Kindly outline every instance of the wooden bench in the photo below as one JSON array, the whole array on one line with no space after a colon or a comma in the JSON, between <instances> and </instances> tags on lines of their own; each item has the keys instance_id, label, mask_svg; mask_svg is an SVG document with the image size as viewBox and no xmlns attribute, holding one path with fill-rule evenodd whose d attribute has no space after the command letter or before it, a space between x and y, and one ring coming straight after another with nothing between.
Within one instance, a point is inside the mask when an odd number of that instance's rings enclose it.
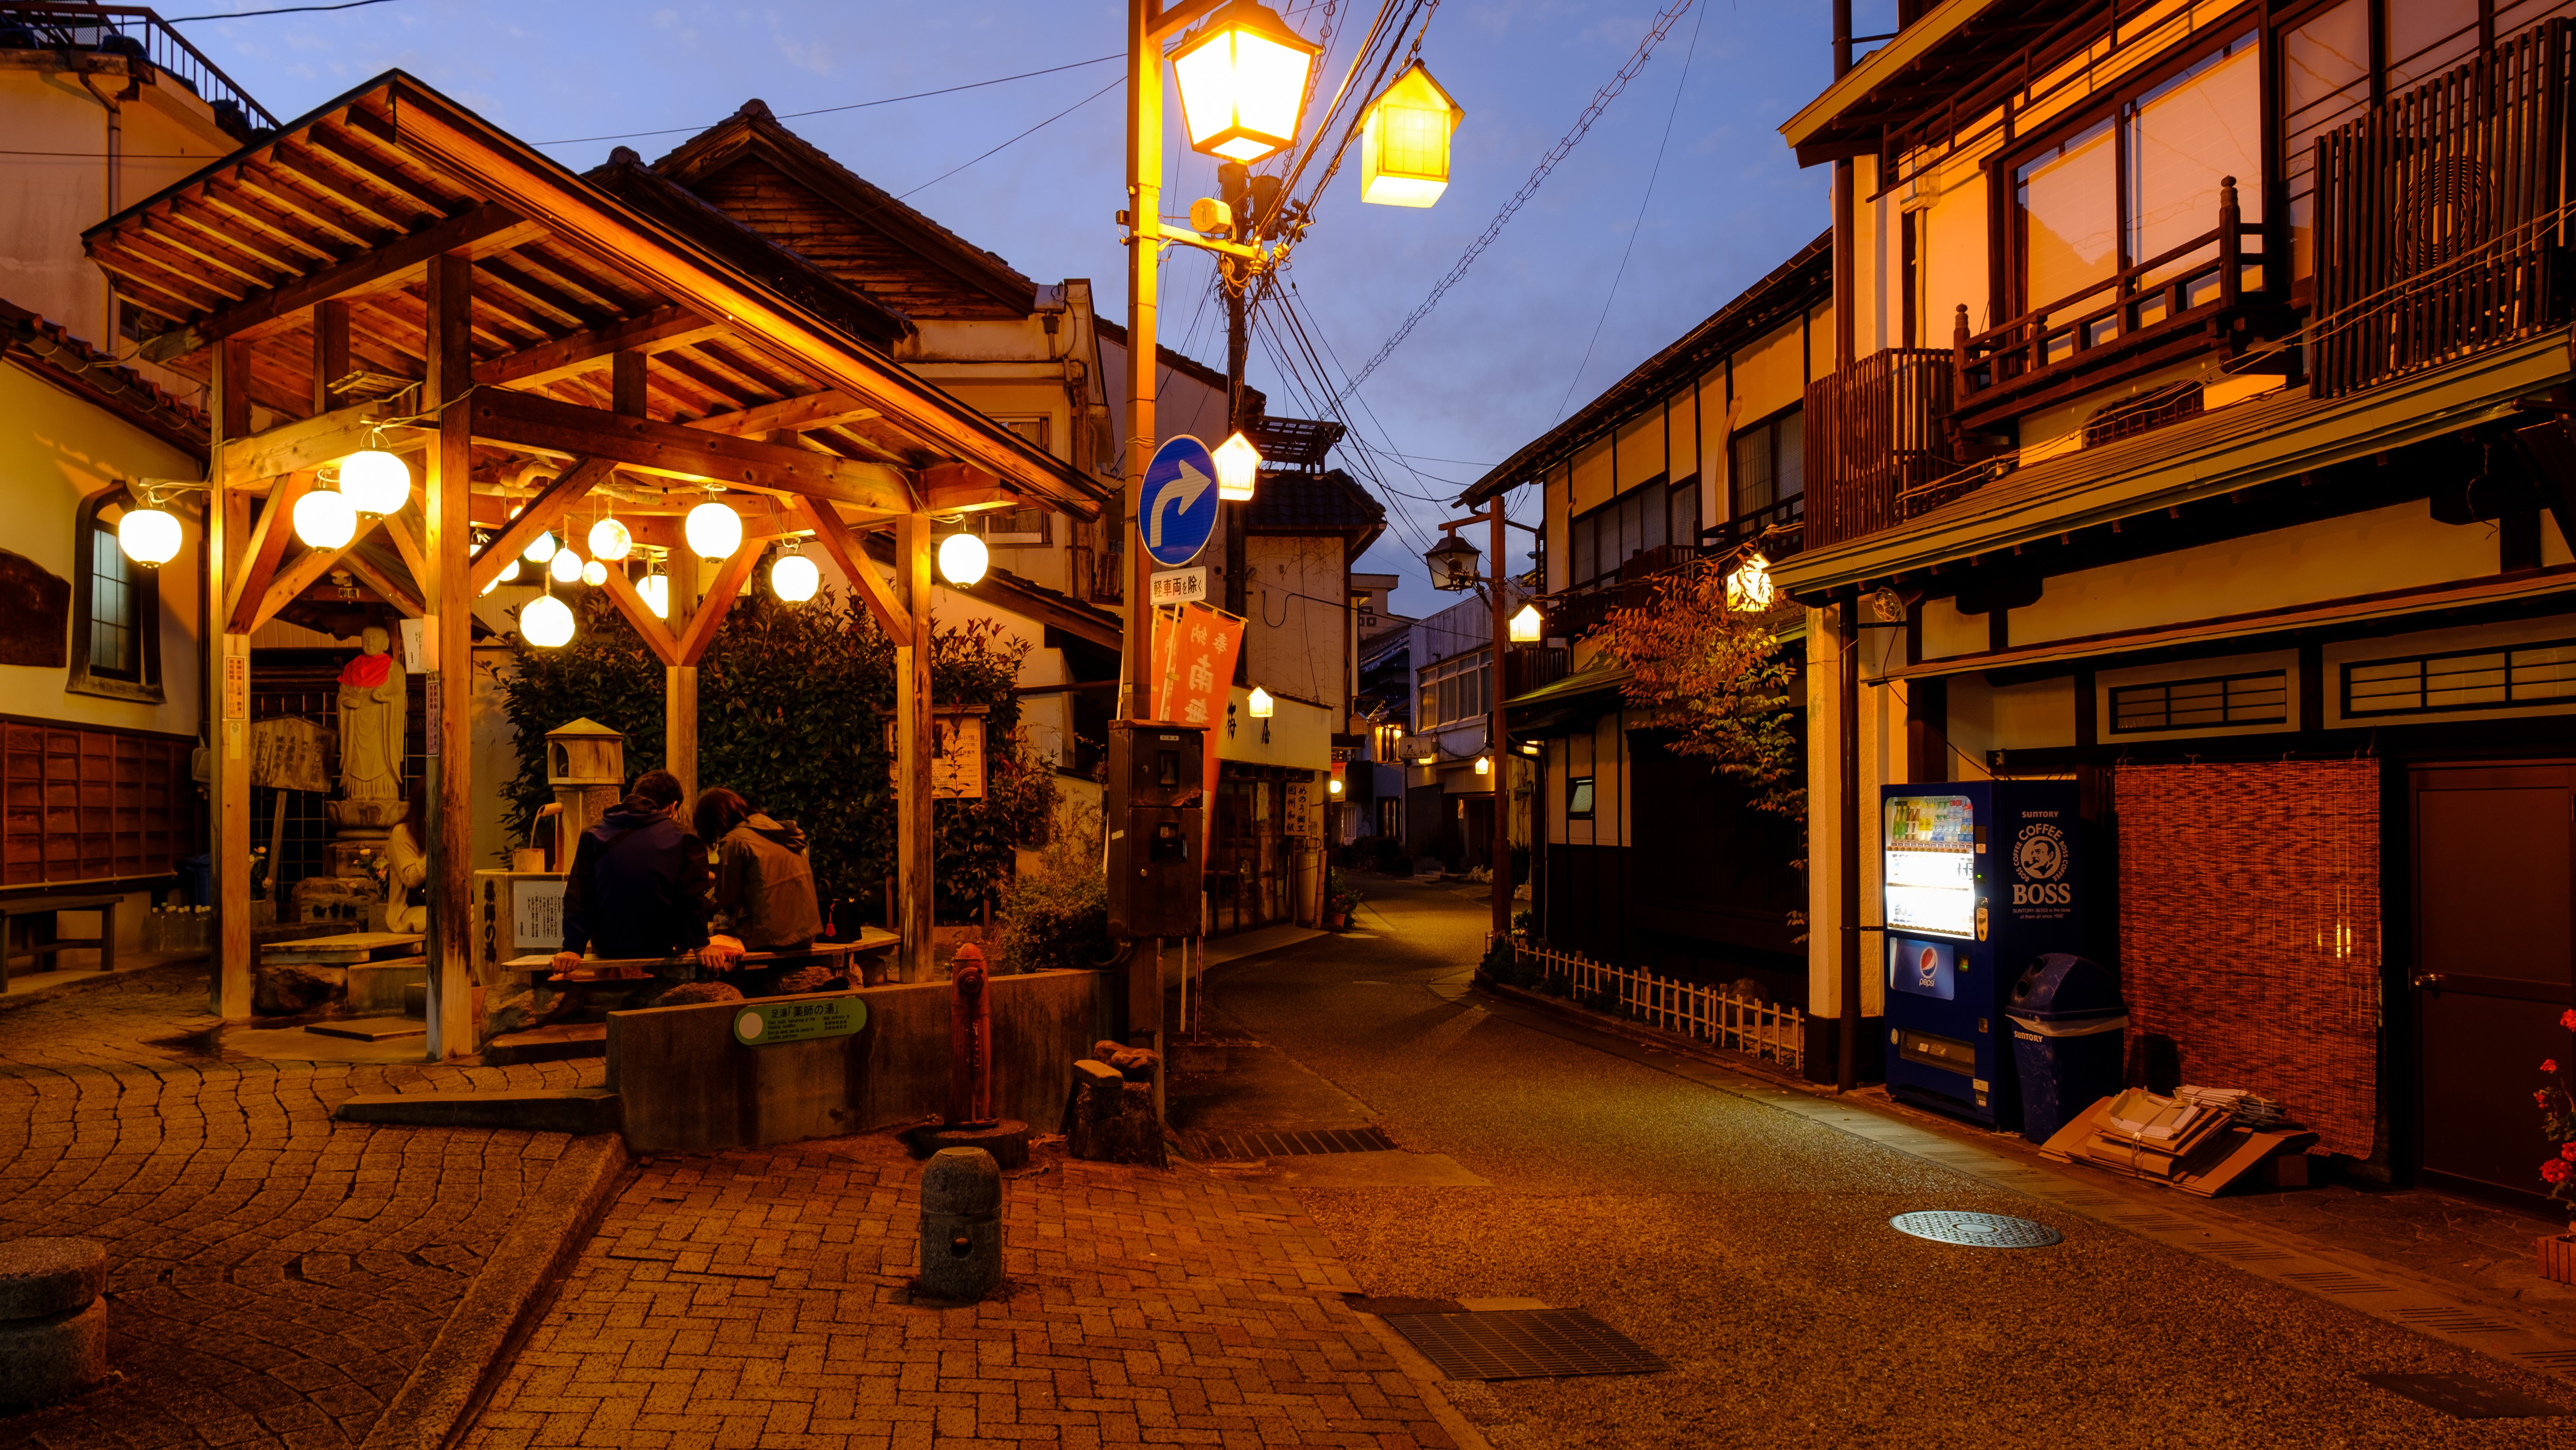
<instances>
[{"instance_id":1,"label":"wooden bench","mask_svg":"<svg viewBox=\"0 0 2576 1450\"><path fill-rule=\"evenodd\" d=\"M34 896L0 900L0 992L8 988L9 961L23 956L39 963L38 970L54 971L58 954L65 949L97 948L99 972L114 970L116 937L115 915L124 898L118 894ZM101 933L98 937L64 938L57 935L56 912L91 910L101 912ZM20 917L35 918L29 924L29 943L23 950L16 943L17 924Z\"/></svg>"},{"instance_id":2,"label":"wooden bench","mask_svg":"<svg viewBox=\"0 0 2576 1450\"><path fill-rule=\"evenodd\" d=\"M880 955L898 944L899 938L878 928L864 928L857 942L821 940L796 951L742 953L728 973L705 974L692 952L669 958L610 959L585 957L581 967L565 973L552 970L552 954L536 953L512 958L503 963L504 970L537 979L561 996L528 1025L547 1025L588 1010L590 994L604 990L626 990L686 964L702 972L702 979L721 980L723 975L791 962L833 963L845 974L858 959Z\"/></svg>"}]
</instances>

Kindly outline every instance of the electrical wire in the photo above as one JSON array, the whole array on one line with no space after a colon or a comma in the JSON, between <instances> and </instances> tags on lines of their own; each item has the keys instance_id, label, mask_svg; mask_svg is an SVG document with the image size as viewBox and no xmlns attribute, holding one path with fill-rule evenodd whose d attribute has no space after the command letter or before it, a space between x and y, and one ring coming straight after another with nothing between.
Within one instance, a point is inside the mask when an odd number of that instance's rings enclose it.
<instances>
[{"instance_id":1,"label":"electrical wire","mask_svg":"<svg viewBox=\"0 0 2576 1450\"><path fill-rule=\"evenodd\" d=\"M1126 78L1122 75L1097 91L1068 107L1018 133L971 159L898 195L896 200L904 200L949 178L1067 116L1123 85Z\"/></svg>"},{"instance_id":2,"label":"electrical wire","mask_svg":"<svg viewBox=\"0 0 2576 1450\"><path fill-rule=\"evenodd\" d=\"M390 0L342 0L343 3L303 5L234 12L175 17L161 17L164 24L181 24L299 13L338 11L386 3Z\"/></svg>"},{"instance_id":3,"label":"electrical wire","mask_svg":"<svg viewBox=\"0 0 2576 1450\"><path fill-rule=\"evenodd\" d=\"M1505 226L1537 192L1555 168L1584 137L1609 106L1642 69L1683 12L1689 9L1695 0L1674 0L1649 29L1632 58L1595 96L1570 129L1545 153L1521 189L1506 201L1482 234L1470 243L1460 259L1363 365L1350 378L1349 386L1355 388L1387 359L1501 234Z\"/></svg>"},{"instance_id":4,"label":"electrical wire","mask_svg":"<svg viewBox=\"0 0 2576 1450\"><path fill-rule=\"evenodd\" d=\"M1036 70L925 91L827 107L777 114L776 119L785 120L849 111L950 94L1063 72L1123 59L1123 52ZM705 124L530 143L539 146L556 146L699 132L722 122Z\"/></svg>"}]
</instances>

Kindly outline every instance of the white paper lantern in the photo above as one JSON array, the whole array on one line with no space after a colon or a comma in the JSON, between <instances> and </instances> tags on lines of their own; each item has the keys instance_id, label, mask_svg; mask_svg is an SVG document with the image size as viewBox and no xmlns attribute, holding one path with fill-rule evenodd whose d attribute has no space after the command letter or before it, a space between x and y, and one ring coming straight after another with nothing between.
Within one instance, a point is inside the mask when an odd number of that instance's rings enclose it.
<instances>
[{"instance_id":1,"label":"white paper lantern","mask_svg":"<svg viewBox=\"0 0 2576 1450\"><path fill-rule=\"evenodd\" d=\"M669 577L662 574L651 574L637 583L636 592L654 616L661 619L668 619Z\"/></svg>"},{"instance_id":2,"label":"white paper lantern","mask_svg":"<svg viewBox=\"0 0 2576 1450\"><path fill-rule=\"evenodd\" d=\"M594 559L612 562L625 559L631 550L632 538L628 527L614 518L602 518L593 524L588 535L589 550Z\"/></svg>"},{"instance_id":3,"label":"white paper lantern","mask_svg":"<svg viewBox=\"0 0 2576 1450\"><path fill-rule=\"evenodd\" d=\"M773 562L770 577L772 591L781 600L793 603L805 602L815 596L819 583L819 571L813 560L800 553L791 552L783 554Z\"/></svg>"},{"instance_id":4,"label":"white paper lantern","mask_svg":"<svg viewBox=\"0 0 2576 1450\"><path fill-rule=\"evenodd\" d=\"M295 535L311 549L330 550L346 546L355 535L356 513L345 495L333 490L313 489L304 494L295 504L292 517Z\"/></svg>"},{"instance_id":5,"label":"white paper lantern","mask_svg":"<svg viewBox=\"0 0 2576 1450\"><path fill-rule=\"evenodd\" d=\"M718 560L731 556L740 545L742 537L741 516L725 504L710 502L698 505L685 517L684 534L689 547L703 559Z\"/></svg>"},{"instance_id":6,"label":"white paper lantern","mask_svg":"<svg viewBox=\"0 0 2576 1450\"><path fill-rule=\"evenodd\" d=\"M988 567L989 552L982 539L972 534L958 533L946 538L938 547L937 560L940 573L949 583L960 587L971 586L983 577Z\"/></svg>"},{"instance_id":7,"label":"white paper lantern","mask_svg":"<svg viewBox=\"0 0 2576 1450\"><path fill-rule=\"evenodd\" d=\"M176 556L181 545L181 530L177 519L168 512L152 507L129 509L118 524L119 546L128 558L139 564L158 567Z\"/></svg>"},{"instance_id":8,"label":"white paper lantern","mask_svg":"<svg viewBox=\"0 0 2576 1450\"><path fill-rule=\"evenodd\" d=\"M527 643L542 648L557 648L569 642L574 634L574 618L570 609L560 600L544 594L523 607L519 619L520 634Z\"/></svg>"},{"instance_id":9,"label":"white paper lantern","mask_svg":"<svg viewBox=\"0 0 2576 1450\"><path fill-rule=\"evenodd\" d=\"M599 587L604 585L607 574L606 567L596 558L581 566L580 576L583 583L591 587Z\"/></svg>"},{"instance_id":10,"label":"white paper lantern","mask_svg":"<svg viewBox=\"0 0 2576 1450\"><path fill-rule=\"evenodd\" d=\"M504 584L515 582L519 577L521 570L521 561L515 558L507 561L497 577L497 582Z\"/></svg>"},{"instance_id":11,"label":"white paper lantern","mask_svg":"<svg viewBox=\"0 0 2576 1450\"><path fill-rule=\"evenodd\" d=\"M526 546L523 556L528 563L546 565L556 554L558 547L557 542L551 532L542 532Z\"/></svg>"},{"instance_id":12,"label":"white paper lantern","mask_svg":"<svg viewBox=\"0 0 2576 1450\"><path fill-rule=\"evenodd\" d=\"M549 572L555 581L568 585L580 581L582 574L582 561L568 548L556 551L549 565Z\"/></svg>"},{"instance_id":13,"label":"white paper lantern","mask_svg":"<svg viewBox=\"0 0 2576 1450\"><path fill-rule=\"evenodd\" d=\"M407 467L397 455L369 447L347 457L339 465L339 487L356 511L382 516L398 512L408 503L412 481Z\"/></svg>"}]
</instances>

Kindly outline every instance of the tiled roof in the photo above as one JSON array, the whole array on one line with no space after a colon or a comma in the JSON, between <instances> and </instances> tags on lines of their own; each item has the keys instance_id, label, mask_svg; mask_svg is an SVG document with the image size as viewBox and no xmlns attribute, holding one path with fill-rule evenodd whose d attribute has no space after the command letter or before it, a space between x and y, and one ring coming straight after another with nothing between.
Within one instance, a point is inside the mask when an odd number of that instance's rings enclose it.
<instances>
[{"instance_id":1,"label":"tiled roof","mask_svg":"<svg viewBox=\"0 0 2576 1450\"><path fill-rule=\"evenodd\" d=\"M1372 540L1385 526L1385 509L1338 468L1315 472L1264 472L1246 516L1247 528L1259 532L1288 533L1355 533Z\"/></svg>"},{"instance_id":2,"label":"tiled roof","mask_svg":"<svg viewBox=\"0 0 2576 1450\"><path fill-rule=\"evenodd\" d=\"M195 404L177 397L36 313L0 300L0 351L56 385L122 417L182 451L201 454L209 442L208 418Z\"/></svg>"}]
</instances>

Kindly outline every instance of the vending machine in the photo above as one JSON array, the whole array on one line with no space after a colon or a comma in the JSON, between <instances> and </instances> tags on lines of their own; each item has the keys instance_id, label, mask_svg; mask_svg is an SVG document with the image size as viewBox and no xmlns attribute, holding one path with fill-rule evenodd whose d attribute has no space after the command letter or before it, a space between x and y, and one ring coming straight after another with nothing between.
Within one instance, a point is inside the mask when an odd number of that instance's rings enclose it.
<instances>
[{"instance_id":1,"label":"vending machine","mask_svg":"<svg viewBox=\"0 0 2576 1450\"><path fill-rule=\"evenodd\" d=\"M1887 1085L1891 1096L2000 1129L2019 1127L2020 1097L2004 1010L2013 984L2035 957L2079 951L2076 861L2079 807L2076 786L2066 781L1995 781L1883 787Z\"/></svg>"}]
</instances>

